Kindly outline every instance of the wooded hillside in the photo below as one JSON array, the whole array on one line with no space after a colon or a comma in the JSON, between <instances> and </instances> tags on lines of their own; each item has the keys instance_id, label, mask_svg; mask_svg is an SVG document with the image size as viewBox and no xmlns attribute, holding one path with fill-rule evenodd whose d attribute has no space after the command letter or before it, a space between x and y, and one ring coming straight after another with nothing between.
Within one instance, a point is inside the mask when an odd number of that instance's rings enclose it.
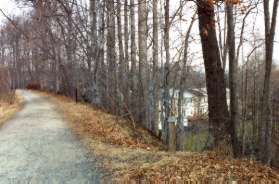
<instances>
[{"instance_id":1,"label":"wooded hillside","mask_svg":"<svg viewBox=\"0 0 279 184\"><path fill-rule=\"evenodd\" d=\"M279 0L243 0L199 0L195 1L179 0L175 1L165 0L88 0L16 0L19 6L30 7L23 15L11 16L0 10L7 20L1 25L0 42L0 51L1 65L8 70L10 78L9 82L12 89L23 88L46 90L71 97L77 101L87 102L108 112L126 119L150 132L175 151L186 151L190 135L194 138L199 132L187 125L191 118L185 117L184 91L205 88L207 108L206 119L206 133L202 132L202 139L205 145L201 151L208 150L227 152L235 157L248 157L269 165L278 165L278 144L274 143L278 137L278 81L276 77L279 71L274 63L274 47ZM179 94L177 100L171 92L177 90Z\"/></svg>"}]
</instances>

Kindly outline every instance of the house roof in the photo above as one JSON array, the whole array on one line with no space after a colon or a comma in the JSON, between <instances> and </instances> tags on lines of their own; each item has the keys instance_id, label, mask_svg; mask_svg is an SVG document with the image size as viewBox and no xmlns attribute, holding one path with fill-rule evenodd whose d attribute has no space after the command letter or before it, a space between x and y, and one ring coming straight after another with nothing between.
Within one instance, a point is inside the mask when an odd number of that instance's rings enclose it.
<instances>
[{"instance_id":1,"label":"house roof","mask_svg":"<svg viewBox=\"0 0 279 184\"><path fill-rule=\"evenodd\" d=\"M206 92L196 89L191 89L187 88L189 89L184 89L184 96L191 95L199 97L207 96ZM175 89L171 88L170 90L169 88L170 95L176 95L174 96L178 95L180 90L179 89ZM162 91L163 93L163 88Z\"/></svg>"},{"instance_id":2,"label":"house roof","mask_svg":"<svg viewBox=\"0 0 279 184\"><path fill-rule=\"evenodd\" d=\"M184 95L185 97L187 93L189 96L189 94L197 97L207 97L207 92L206 88L186 88L188 89L184 89ZM169 89L169 91L171 96L174 95L175 95L175 96L179 94L179 89L176 89L173 88ZM231 91L227 88L226 87L227 98L229 97L229 93ZM162 94L163 93L163 89L161 89Z\"/></svg>"},{"instance_id":3,"label":"house roof","mask_svg":"<svg viewBox=\"0 0 279 184\"><path fill-rule=\"evenodd\" d=\"M206 92L201 91L203 90L193 89L189 89L187 90L196 96L200 97L207 96Z\"/></svg>"}]
</instances>

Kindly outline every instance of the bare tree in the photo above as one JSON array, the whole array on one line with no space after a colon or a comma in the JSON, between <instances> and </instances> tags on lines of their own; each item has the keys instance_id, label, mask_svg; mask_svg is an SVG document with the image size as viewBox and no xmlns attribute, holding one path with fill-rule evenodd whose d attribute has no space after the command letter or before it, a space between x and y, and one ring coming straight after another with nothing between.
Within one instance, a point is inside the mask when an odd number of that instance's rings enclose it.
<instances>
[{"instance_id":1,"label":"bare tree","mask_svg":"<svg viewBox=\"0 0 279 184\"><path fill-rule=\"evenodd\" d=\"M229 62L229 73L230 95L230 126L229 130L231 138L231 142L233 147L234 156L238 156L240 152L240 150L237 136L236 131L237 131L237 127L240 123L239 118L239 113L238 92L238 83L237 79L238 75L238 62L236 58L235 39L235 30L234 32L235 27L234 18L235 20L233 9L234 8L233 4L227 2L226 6L228 30L227 36L228 38Z\"/></svg>"},{"instance_id":2,"label":"bare tree","mask_svg":"<svg viewBox=\"0 0 279 184\"><path fill-rule=\"evenodd\" d=\"M277 13L278 8L279 0L274 0L273 7L272 16L270 16L270 5L269 7L270 2L268 0L264 0L264 9L265 31L265 71L264 84L261 108L261 120L262 124L261 131L261 158L262 162L267 164L270 165L271 159L271 140L272 124L271 105L270 101L271 95L271 89L270 85L271 71L273 60L273 55L274 41L276 25Z\"/></svg>"},{"instance_id":3,"label":"bare tree","mask_svg":"<svg viewBox=\"0 0 279 184\"><path fill-rule=\"evenodd\" d=\"M130 79L131 93L131 97L130 101L131 107L135 106L137 103L138 90L137 89L137 56L136 52L137 48L136 43L136 28L135 21L136 23L135 14L135 4L134 0L130 0L130 7L131 5L130 12L130 19L131 25L130 23L131 29L131 62ZM135 115L138 116L139 116L139 111L137 110L133 110Z\"/></svg>"},{"instance_id":4,"label":"bare tree","mask_svg":"<svg viewBox=\"0 0 279 184\"><path fill-rule=\"evenodd\" d=\"M168 143L169 133L169 129L168 119L170 116L171 107L169 87L169 83L170 67L170 61L169 34L170 29L169 4L169 0L165 0L165 17L164 38L164 43L166 54L166 58L164 68L164 76L163 87L164 91L163 96L163 105L165 117L164 118L162 128L162 139L164 143Z\"/></svg>"},{"instance_id":5,"label":"bare tree","mask_svg":"<svg viewBox=\"0 0 279 184\"><path fill-rule=\"evenodd\" d=\"M125 60L124 49L123 41L122 24L122 18L121 14L122 10L121 9L122 5L120 0L117 0L117 35L118 39L119 59L119 73L118 71L119 77L118 76L119 80L120 81L124 81L125 77L126 64ZM120 82L119 83L119 88L120 92L122 95L126 94L127 90L125 88L126 85L120 84ZM122 105L123 101L118 105Z\"/></svg>"},{"instance_id":6,"label":"bare tree","mask_svg":"<svg viewBox=\"0 0 279 184\"><path fill-rule=\"evenodd\" d=\"M159 30L158 21L158 0L153 0L153 73L152 81L153 81L152 87L153 85L153 94L152 101L153 107L152 105L153 112L152 121L151 126L152 124L152 130L155 135L159 135L158 129L159 119L159 113L158 109L159 107L160 91L160 87L159 68L159 33L158 28Z\"/></svg>"},{"instance_id":7,"label":"bare tree","mask_svg":"<svg viewBox=\"0 0 279 184\"><path fill-rule=\"evenodd\" d=\"M187 74L188 55L189 41L192 29L195 21L196 13L195 14L192 18L192 20L188 29L185 37L184 50L183 61L182 65L182 69L179 87L179 91L178 104L177 102L178 108L178 115L177 130L176 134L177 138L177 150L184 150L184 141L185 137L184 132L184 126L182 109L182 105L184 97L185 85L185 81L187 77L188 73Z\"/></svg>"},{"instance_id":8,"label":"bare tree","mask_svg":"<svg viewBox=\"0 0 279 184\"><path fill-rule=\"evenodd\" d=\"M115 25L114 6L114 2L108 0L107 2L106 0L107 20L107 52L108 72L109 74L107 80L108 91L107 95L108 95L107 99L110 99L110 106L111 110L115 112L117 110L116 103L116 97L118 93L117 90L118 86L117 75L117 64L115 59L116 57L116 52L115 29Z\"/></svg>"},{"instance_id":9,"label":"bare tree","mask_svg":"<svg viewBox=\"0 0 279 184\"><path fill-rule=\"evenodd\" d=\"M218 44L215 27L215 19L214 4L207 1L199 0L197 3L198 8L199 26L203 55L206 74L207 91L208 97L209 122L213 128L214 142L214 146L217 147L223 146L229 144L228 130L229 118L229 114L227 105L226 100L226 90L224 74L221 61Z\"/></svg>"},{"instance_id":10,"label":"bare tree","mask_svg":"<svg viewBox=\"0 0 279 184\"><path fill-rule=\"evenodd\" d=\"M138 16L139 14L138 21L138 31L139 63L139 81L138 85L139 91L139 99L138 103L140 107L140 114L139 112L140 117L140 121L143 122L146 128L150 128L149 115L148 108L149 110L148 100L149 76L147 58L147 4L146 0L139 0L138 9Z\"/></svg>"}]
</instances>

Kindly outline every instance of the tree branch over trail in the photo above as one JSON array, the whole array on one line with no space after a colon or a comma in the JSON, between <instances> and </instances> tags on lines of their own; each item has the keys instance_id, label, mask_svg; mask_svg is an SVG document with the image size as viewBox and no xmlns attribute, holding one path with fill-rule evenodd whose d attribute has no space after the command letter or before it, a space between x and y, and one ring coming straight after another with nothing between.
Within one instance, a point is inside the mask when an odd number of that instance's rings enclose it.
<instances>
[{"instance_id":1,"label":"tree branch over trail","mask_svg":"<svg viewBox=\"0 0 279 184\"><path fill-rule=\"evenodd\" d=\"M5 13L0 7L0 11L5 18L18 30L23 34L27 41L28 39L29 41L29 36L20 28L18 26L15 22L15 21L10 18L6 13L5 15Z\"/></svg>"}]
</instances>

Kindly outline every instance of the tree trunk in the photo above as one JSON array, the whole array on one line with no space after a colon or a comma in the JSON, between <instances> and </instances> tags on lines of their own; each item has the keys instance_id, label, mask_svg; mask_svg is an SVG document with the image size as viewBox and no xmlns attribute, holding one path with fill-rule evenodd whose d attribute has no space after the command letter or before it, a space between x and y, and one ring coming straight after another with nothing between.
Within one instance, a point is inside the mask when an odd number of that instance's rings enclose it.
<instances>
[{"instance_id":1,"label":"tree trunk","mask_svg":"<svg viewBox=\"0 0 279 184\"><path fill-rule=\"evenodd\" d=\"M125 102L123 101L121 101L121 96L124 96L126 89L125 91L125 86L127 86L122 83L122 81L125 81L124 75L125 77L125 67L126 63L125 62L124 49L123 42L122 29L122 25L121 8L121 0L117 0L117 32L118 40L119 58L119 73L118 71L119 77L119 81L121 81L121 83L119 83L120 94L115 94L116 96L120 98L117 98L117 102L119 102L119 106L120 110L125 108L123 107Z\"/></svg>"},{"instance_id":2,"label":"tree trunk","mask_svg":"<svg viewBox=\"0 0 279 184\"><path fill-rule=\"evenodd\" d=\"M270 18L269 7L269 0L264 0L264 8L265 30L265 70L264 83L261 110L262 125L261 140L261 154L260 154L262 162L268 165L270 165L271 159L271 139L272 127L271 100L271 89L270 85L271 71L273 59L273 54L274 42L275 32L276 26L277 12L279 1L279 0L274 0L273 11L272 18Z\"/></svg>"},{"instance_id":3,"label":"tree trunk","mask_svg":"<svg viewBox=\"0 0 279 184\"><path fill-rule=\"evenodd\" d=\"M169 129L168 127L169 133L169 137L168 146L168 150L171 152L175 152L176 150L176 127L175 122L168 122Z\"/></svg>"},{"instance_id":4,"label":"tree trunk","mask_svg":"<svg viewBox=\"0 0 279 184\"><path fill-rule=\"evenodd\" d=\"M99 50L98 61L100 64L100 70L98 74L98 78L100 89L100 104L104 107L108 106L107 105L107 99L106 101L107 92L107 85L106 87L107 72L105 64L105 52L104 54L105 46L105 29L106 23L105 23L106 1L102 1L99 5L99 12L100 18L98 22L99 26L99 31L98 36L100 44Z\"/></svg>"},{"instance_id":5,"label":"tree trunk","mask_svg":"<svg viewBox=\"0 0 279 184\"><path fill-rule=\"evenodd\" d=\"M135 16L135 4L134 0L130 0L130 19L131 25L130 23L131 29L131 63L130 78L131 94L130 105L134 114L138 117L139 112L138 111L135 107L137 103L137 81L137 71L136 73L137 67L137 61L136 48L137 50L136 43L136 30L135 21L136 23Z\"/></svg>"},{"instance_id":6,"label":"tree trunk","mask_svg":"<svg viewBox=\"0 0 279 184\"><path fill-rule=\"evenodd\" d=\"M74 33L73 17L72 19L73 14L72 11L73 11L71 6L69 2L67 2L66 4L67 26L67 42L65 46L67 59L68 62L70 67L70 72L72 77L70 81L70 79L69 73L67 76L66 80L69 81L68 89L66 89L68 95L69 95L74 98L75 96L75 90L77 81L76 80L76 69L74 61L74 38L73 31Z\"/></svg>"},{"instance_id":7,"label":"tree trunk","mask_svg":"<svg viewBox=\"0 0 279 184\"><path fill-rule=\"evenodd\" d=\"M97 19L96 4L96 0L90 0L90 21L91 19L90 26L90 33L91 33L90 37L91 45L89 53L88 68L89 71L91 71L92 63L94 59L94 56L96 56L95 49L96 51L97 41Z\"/></svg>"},{"instance_id":8,"label":"tree trunk","mask_svg":"<svg viewBox=\"0 0 279 184\"><path fill-rule=\"evenodd\" d=\"M240 150L237 136L236 131L237 131L237 127L240 123L239 116L238 89L237 79L238 75L238 62L236 58L235 41L235 30L234 32L235 27L233 9L233 5L227 2L226 7L227 16L228 32L227 36L228 38L229 60L229 75L230 97L230 116L231 114L229 131L230 133L232 146L233 148L233 153L235 157L239 156Z\"/></svg>"},{"instance_id":9,"label":"tree trunk","mask_svg":"<svg viewBox=\"0 0 279 184\"><path fill-rule=\"evenodd\" d=\"M149 112L148 99L148 83L149 79L148 74L147 51L147 4L146 0L139 0L138 11L139 18L138 19L138 32L139 56L139 82L138 86L139 90L139 99L138 103L140 108L140 122L142 122L145 127L150 129L149 119L148 116Z\"/></svg>"},{"instance_id":10,"label":"tree trunk","mask_svg":"<svg viewBox=\"0 0 279 184\"><path fill-rule=\"evenodd\" d=\"M124 81L128 81L129 79L129 74L128 76L129 70L129 19L128 10L129 6L128 4L128 0L125 0L124 5L124 41L125 45L124 52L125 56L124 63ZM131 98L129 91L129 85L125 85L124 88L124 95L126 98L126 105L127 107L130 102L130 98Z\"/></svg>"},{"instance_id":11,"label":"tree trunk","mask_svg":"<svg viewBox=\"0 0 279 184\"><path fill-rule=\"evenodd\" d=\"M169 65L170 60L169 41L169 28L170 24L169 17L169 0L165 0L165 18L164 37L164 42L166 55L166 59L164 67L164 84L163 82L164 90L163 99L164 115L164 119L162 122L162 140L166 145L168 142L169 136L169 132L168 117L169 119L171 109L169 89L169 78L170 70Z\"/></svg>"},{"instance_id":12,"label":"tree trunk","mask_svg":"<svg viewBox=\"0 0 279 184\"><path fill-rule=\"evenodd\" d=\"M115 25L114 6L114 2L109 0L106 1L107 13L107 53L108 73L107 77L108 85L107 83L108 89L108 94L107 99L110 103L110 110L115 113L116 113L116 109L115 105L116 101L115 95L117 94L117 67L115 59L116 59L115 40Z\"/></svg>"},{"instance_id":13,"label":"tree trunk","mask_svg":"<svg viewBox=\"0 0 279 184\"><path fill-rule=\"evenodd\" d=\"M158 22L158 0L153 0L153 81L153 94L152 103L153 107L152 120L151 126L152 124L152 132L156 135L158 136L159 134L158 130L159 120L159 113L158 108L159 108L160 88L159 69L158 70L159 59L158 61L159 51L159 41Z\"/></svg>"},{"instance_id":14,"label":"tree trunk","mask_svg":"<svg viewBox=\"0 0 279 184\"><path fill-rule=\"evenodd\" d=\"M195 19L196 14L195 14L191 22L186 34L185 39L184 53L183 60L181 76L179 87L178 106L178 118L176 136L177 142L176 140L177 147L176 145L177 150L184 150L184 141L185 137L184 132L184 124L183 119L186 117L183 117L182 107L184 96L185 87L184 85L188 74L187 69L188 55L189 41L190 35Z\"/></svg>"},{"instance_id":15,"label":"tree trunk","mask_svg":"<svg viewBox=\"0 0 279 184\"><path fill-rule=\"evenodd\" d=\"M214 147L219 148L217 147L223 146L229 144L228 128L229 120L229 114L227 105L226 100L226 90L224 74L222 66L218 44L215 27L215 18L214 5L207 1L199 0L197 6L198 4L199 27L202 46L203 55L206 75L207 91L208 97L209 119L209 123L213 129L214 143Z\"/></svg>"}]
</instances>

